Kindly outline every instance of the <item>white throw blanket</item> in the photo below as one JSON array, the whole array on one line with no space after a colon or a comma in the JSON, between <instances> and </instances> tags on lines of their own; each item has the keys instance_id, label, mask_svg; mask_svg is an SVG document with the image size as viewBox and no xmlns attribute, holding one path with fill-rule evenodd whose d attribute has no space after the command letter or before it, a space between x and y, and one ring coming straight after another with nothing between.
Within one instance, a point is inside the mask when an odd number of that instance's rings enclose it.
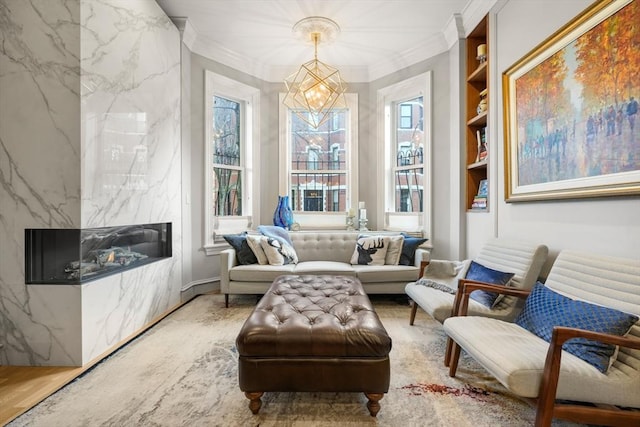
<instances>
[{"instance_id":1,"label":"white throw blanket","mask_svg":"<svg viewBox=\"0 0 640 427\"><path fill-rule=\"evenodd\" d=\"M455 294L457 290L458 279L465 277L470 264L471 260L456 261L438 260L431 260L425 270L423 276L415 283L417 284L434 288L451 294Z\"/></svg>"}]
</instances>

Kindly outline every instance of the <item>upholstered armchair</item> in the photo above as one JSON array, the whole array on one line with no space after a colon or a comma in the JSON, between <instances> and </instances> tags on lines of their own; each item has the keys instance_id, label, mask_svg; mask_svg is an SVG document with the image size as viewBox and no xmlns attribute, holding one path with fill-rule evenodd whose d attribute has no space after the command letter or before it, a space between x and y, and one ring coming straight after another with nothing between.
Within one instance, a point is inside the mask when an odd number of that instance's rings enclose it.
<instances>
[{"instance_id":1,"label":"upholstered armchair","mask_svg":"<svg viewBox=\"0 0 640 427\"><path fill-rule=\"evenodd\" d=\"M496 238L488 240L474 260L458 261L432 260L425 268L421 280L408 283L405 288L405 292L413 302L410 317L410 324L413 325L418 307L422 308L425 312L441 323L452 314L456 300L456 291L460 280L465 278L468 272L472 261L488 268L501 272L513 274L507 286L517 289L530 289L536 281L547 258L548 252L547 246L531 242L501 238ZM512 320L522 307L522 301L515 297L507 296L488 305L473 299L468 302L468 312L474 315L499 318L505 320Z\"/></svg>"},{"instance_id":2,"label":"upholstered armchair","mask_svg":"<svg viewBox=\"0 0 640 427\"><path fill-rule=\"evenodd\" d=\"M545 284L537 283L531 291L470 283L464 284L459 291L461 298L456 315L445 320L443 324L444 330L455 343L445 362L453 378L456 374L461 348L481 365L511 392L536 406L536 426L549 426L554 417L588 424L628 426L640 426L640 299L640 260L607 257L567 250L561 252L553 264ZM523 310L512 322L471 315L468 306L470 293L480 289L488 289L515 297L526 298Z\"/></svg>"}]
</instances>

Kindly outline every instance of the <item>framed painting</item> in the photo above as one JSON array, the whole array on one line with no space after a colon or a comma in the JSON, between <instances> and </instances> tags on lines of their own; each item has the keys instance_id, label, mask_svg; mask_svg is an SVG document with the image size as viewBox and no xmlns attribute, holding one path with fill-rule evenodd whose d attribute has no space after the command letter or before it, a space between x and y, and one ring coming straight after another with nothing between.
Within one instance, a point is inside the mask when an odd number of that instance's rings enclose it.
<instances>
[{"instance_id":1,"label":"framed painting","mask_svg":"<svg viewBox=\"0 0 640 427\"><path fill-rule=\"evenodd\" d=\"M610 196L628 196L640 194L640 116L638 105L640 94L640 0L606 0L598 1L534 49L503 73L504 128L505 134L505 201L512 202Z\"/></svg>"}]
</instances>

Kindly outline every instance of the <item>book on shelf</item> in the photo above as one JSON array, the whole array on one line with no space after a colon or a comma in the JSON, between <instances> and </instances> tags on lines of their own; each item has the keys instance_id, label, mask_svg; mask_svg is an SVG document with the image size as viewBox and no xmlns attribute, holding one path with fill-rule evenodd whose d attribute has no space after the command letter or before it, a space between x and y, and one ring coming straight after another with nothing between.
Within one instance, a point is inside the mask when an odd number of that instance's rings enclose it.
<instances>
[{"instance_id":1,"label":"book on shelf","mask_svg":"<svg viewBox=\"0 0 640 427\"><path fill-rule=\"evenodd\" d=\"M481 161L486 160L488 154L488 150L486 134L486 127L482 127L476 131L476 134L478 146L478 152L477 156L476 161Z\"/></svg>"},{"instance_id":2,"label":"book on shelf","mask_svg":"<svg viewBox=\"0 0 640 427\"><path fill-rule=\"evenodd\" d=\"M482 197L486 198L488 194L488 183L487 179L483 179L479 181L477 196L475 197Z\"/></svg>"}]
</instances>

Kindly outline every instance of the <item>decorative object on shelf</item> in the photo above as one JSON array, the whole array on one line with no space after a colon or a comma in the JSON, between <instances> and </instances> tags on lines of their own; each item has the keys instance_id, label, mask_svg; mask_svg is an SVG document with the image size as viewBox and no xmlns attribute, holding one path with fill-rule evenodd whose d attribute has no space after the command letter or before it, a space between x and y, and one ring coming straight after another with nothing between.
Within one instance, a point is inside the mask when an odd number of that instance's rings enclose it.
<instances>
[{"instance_id":1,"label":"decorative object on shelf","mask_svg":"<svg viewBox=\"0 0 640 427\"><path fill-rule=\"evenodd\" d=\"M640 149L637 120L634 131L632 116L637 116L637 81L634 88L620 92L620 82L609 78L612 66L606 59L610 52L616 52L616 71L631 76L635 74L627 65L640 62L640 50L632 48L634 33L622 31L614 37L608 37L613 28L628 29L637 27L637 18L640 13L640 1L615 0L597 2L531 51L506 70L503 75L503 102L505 106L505 199L508 203L529 201L640 195L640 161L637 154ZM580 88L573 97L569 91L557 90L569 86ZM630 118L624 122L625 113Z\"/></svg>"},{"instance_id":2,"label":"decorative object on shelf","mask_svg":"<svg viewBox=\"0 0 640 427\"><path fill-rule=\"evenodd\" d=\"M477 114L481 114L487 111L487 90L486 88L480 92L479 95L480 99L477 108Z\"/></svg>"},{"instance_id":3,"label":"decorative object on shelf","mask_svg":"<svg viewBox=\"0 0 640 427\"><path fill-rule=\"evenodd\" d=\"M284 228L289 229L291 228L292 224L294 224L292 210L289 203L289 196L283 195L285 196L278 196L278 203L274 213L273 220L274 225Z\"/></svg>"},{"instance_id":4,"label":"decorative object on shelf","mask_svg":"<svg viewBox=\"0 0 640 427\"><path fill-rule=\"evenodd\" d=\"M359 210L359 230L362 231L369 231L367 227L368 220L366 215L366 210L364 207L364 202L360 202L360 206L362 206Z\"/></svg>"},{"instance_id":5,"label":"decorative object on shelf","mask_svg":"<svg viewBox=\"0 0 640 427\"><path fill-rule=\"evenodd\" d=\"M359 201L358 205L359 229L361 231L369 231L367 227L367 225L368 221L366 212L365 203L364 201Z\"/></svg>"},{"instance_id":6,"label":"decorative object on shelf","mask_svg":"<svg viewBox=\"0 0 640 427\"><path fill-rule=\"evenodd\" d=\"M344 94L346 90L346 84L341 78L338 70L322 62L317 59L317 46L320 41L331 41L339 34L340 30L338 24L328 18L313 16L298 21L293 28L293 33L314 43L314 59L301 65L298 71L285 79L287 93L282 103L289 108L303 120L316 129L330 117L329 113L332 109L346 107L346 100Z\"/></svg>"},{"instance_id":7,"label":"decorative object on shelf","mask_svg":"<svg viewBox=\"0 0 640 427\"><path fill-rule=\"evenodd\" d=\"M355 229L355 220L354 222L355 217L354 210L352 209L348 209L346 221L347 231L354 231Z\"/></svg>"},{"instance_id":8,"label":"decorative object on shelf","mask_svg":"<svg viewBox=\"0 0 640 427\"><path fill-rule=\"evenodd\" d=\"M483 44L478 45L476 58L479 62L481 64L485 63L487 58L487 45L483 43Z\"/></svg>"}]
</instances>

